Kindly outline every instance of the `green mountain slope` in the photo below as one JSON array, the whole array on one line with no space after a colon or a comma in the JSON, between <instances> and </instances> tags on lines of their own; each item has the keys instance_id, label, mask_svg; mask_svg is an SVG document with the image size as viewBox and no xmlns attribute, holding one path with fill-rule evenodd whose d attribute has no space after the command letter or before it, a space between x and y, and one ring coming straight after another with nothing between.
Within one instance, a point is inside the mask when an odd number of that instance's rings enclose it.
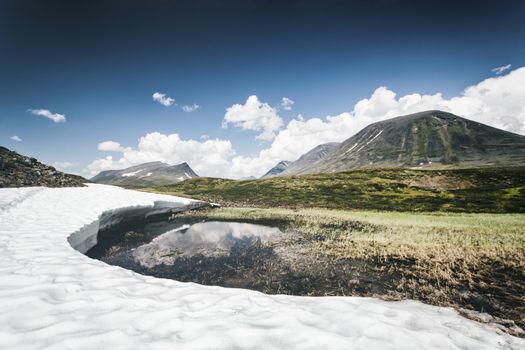
<instances>
[{"instance_id":1,"label":"green mountain slope","mask_svg":"<svg viewBox=\"0 0 525 350\"><path fill-rule=\"evenodd\" d=\"M448 113L440 111L427 111L378 122L370 125L340 144L321 158L295 171L290 167L282 175L341 172L365 166L374 167L464 168L486 166L510 166L525 165L525 136L512 133L495 128Z\"/></svg>"}]
</instances>

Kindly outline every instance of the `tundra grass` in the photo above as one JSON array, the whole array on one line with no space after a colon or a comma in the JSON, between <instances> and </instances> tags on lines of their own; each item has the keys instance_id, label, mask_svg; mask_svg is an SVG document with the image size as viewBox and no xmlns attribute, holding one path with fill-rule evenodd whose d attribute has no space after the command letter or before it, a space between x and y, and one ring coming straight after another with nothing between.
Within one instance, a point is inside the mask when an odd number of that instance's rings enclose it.
<instances>
[{"instance_id":1,"label":"tundra grass","mask_svg":"<svg viewBox=\"0 0 525 350\"><path fill-rule=\"evenodd\" d=\"M294 176L245 181L241 181L213 178L195 178L171 185L152 187L142 189L148 191L185 196L218 203L224 206L258 207L356 209L422 212L429 211L458 212L514 213L525 213L525 167L511 167L507 168L488 168L441 170L383 169L364 169L341 173Z\"/></svg>"},{"instance_id":2,"label":"tundra grass","mask_svg":"<svg viewBox=\"0 0 525 350\"><path fill-rule=\"evenodd\" d=\"M319 256L334 266L343 264L350 267L350 273L338 276L340 288L335 295L354 295L379 297L390 300L413 299L440 306L450 306L465 310L483 311L507 321L502 321L513 332L519 334L513 323L525 328L525 214L414 213L315 209L302 209L223 208L183 214L197 216L206 220L227 220L276 225L283 230L291 230L303 236L305 249L313 256Z\"/></svg>"}]
</instances>

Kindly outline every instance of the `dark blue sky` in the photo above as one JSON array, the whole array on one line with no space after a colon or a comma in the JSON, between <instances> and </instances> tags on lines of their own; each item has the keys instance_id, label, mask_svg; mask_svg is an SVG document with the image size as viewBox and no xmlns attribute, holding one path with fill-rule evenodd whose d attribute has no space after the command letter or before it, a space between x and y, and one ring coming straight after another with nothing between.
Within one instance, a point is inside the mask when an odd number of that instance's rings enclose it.
<instances>
[{"instance_id":1,"label":"dark blue sky","mask_svg":"<svg viewBox=\"0 0 525 350\"><path fill-rule=\"evenodd\" d=\"M391 0L361 1L138 1L134 0L102 1L0 0L0 144L37 157L47 162L66 161L80 163L73 171L79 171L91 161L104 155L97 148L97 142L115 140L126 146L136 146L138 138L148 132L177 133L184 139L198 139L203 134L231 141L239 154L252 154L269 145L253 139L256 133L233 128L221 129L221 123L226 108L254 94L262 101L276 107L284 95L296 101L292 111L280 110L279 115L287 122L299 113L306 117L332 115L351 110L358 100L368 97L379 86L387 86L398 94L442 92L447 97L458 95L468 85L475 84L491 75L490 68L510 63L515 67L525 66L525 1L413 1ZM185 113L179 108L166 108L152 101L151 95L156 91L167 93L180 105L198 103L202 108L193 113ZM26 111L40 108L66 115L67 123L56 123ZM16 143L8 138L16 134L24 141Z\"/></svg>"}]
</instances>

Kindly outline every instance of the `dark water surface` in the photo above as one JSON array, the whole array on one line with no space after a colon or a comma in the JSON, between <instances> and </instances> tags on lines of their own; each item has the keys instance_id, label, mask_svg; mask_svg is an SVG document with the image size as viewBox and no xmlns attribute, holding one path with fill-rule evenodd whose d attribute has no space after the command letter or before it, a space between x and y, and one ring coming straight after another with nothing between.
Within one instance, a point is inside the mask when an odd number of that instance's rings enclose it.
<instances>
[{"instance_id":1,"label":"dark water surface","mask_svg":"<svg viewBox=\"0 0 525 350\"><path fill-rule=\"evenodd\" d=\"M205 214L187 215L183 213L175 215L173 220L168 220L168 215L136 209L131 209L110 217L106 221L112 223L111 227L101 229L98 234L98 244L87 252L87 256L146 275L202 284L251 289L270 294L284 294L318 296L335 295L352 295L381 297L393 300L404 299L416 299L436 305L435 295L429 287L439 290L440 285L423 279L417 275L418 269L414 262L406 259L364 260L329 257L324 254L318 238L292 230L290 225L282 221L257 220L249 223L239 222L209 221ZM521 304L505 299L506 304L501 303L497 289L494 295L478 288L443 285L443 289L449 293L443 306L451 306L506 316L520 322L519 312L509 312L507 307L519 308ZM498 324L512 334L520 334L506 328L514 321L504 320ZM467 317L477 319L476 313L464 313ZM461 288L458 295L452 288ZM492 266L491 275L497 273ZM358 226L351 228L359 230Z\"/></svg>"},{"instance_id":2,"label":"dark water surface","mask_svg":"<svg viewBox=\"0 0 525 350\"><path fill-rule=\"evenodd\" d=\"M376 279L363 274L360 261L334 260L320 257L311 250L311 242L307 241L299 234L272 226L241 222L205 221L201 218L181 216L172 221L162 218L148 221L143 217L131 217L98 233L98 244L88 251L87 255L113 265L120 266L145 275L203 284L252 289L268 293L275 293L301 295L349 295L361 290L370 292L385 287Z\"/></svg>"}]
</instances>

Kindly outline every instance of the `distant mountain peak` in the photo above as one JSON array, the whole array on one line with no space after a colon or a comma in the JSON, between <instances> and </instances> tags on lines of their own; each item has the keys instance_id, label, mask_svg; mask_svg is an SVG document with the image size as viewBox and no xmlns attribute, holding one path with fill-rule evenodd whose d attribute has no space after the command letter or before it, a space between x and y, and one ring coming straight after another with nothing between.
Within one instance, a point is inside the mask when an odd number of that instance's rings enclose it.
<instances>
[{"instance_id":1,"label":"distant mountain peak","mask_svg":"<svg viewBox=\"0 0 525 350\"><path fill-rule=\"evenodd\" d=\"M276 176L280 174L287 169L287 168L291 162L283 160L278 163L265 174L260 178L267 178Z\"/></svg>"},{"instance_id":2,"label":"distant mountain peak","mask_svg":"<svg viewBox=\"0 0 525 350\"><path fill-rule=\"evenodd\" d=\"M172 165L159 161L154 161L132 166L125 169L104 171L93 177L91 181L98 183L127 186L138 186L161 185L174 183L197 177L199 176L192 170L188 163L184 162L176 165Z\"/></svg>"},{"instance_id":3,"label":"distant mountain peak","mask_svg":"<svg viewBox=\"0 0 525 350\"><path fill-rule=\"evenodd\" d=\"M290 163L288 166L280 175L291 175L302 172L303 170L308 168L312 164L324 157L340 144L336 142L332 142L330 143L320 144L301 156L295 161Z\"/></svg>"},{"instance_id":4,"label":"distant mountain peak","mask_svg":"<svg viewBox=\"0 0 525 350\"><path fill-rule=\"evenodd\" d=\"M320 145L293 162L281 175L291 175L313 173L339 172L365 166L425 168L437 168L520 165L525 164L525 136L508 132L446 112L438 110L431 110L388 119L371 124L343 142L322 154L318 152ZM311 151L315 153L317 157L312 157ZM301 160L302 165L296 165Z\"/></svg>"},{"instance_id":5,"label":"distant mountain peak","mask_svg":"<svg viewBox=\"0 0 525 350\"><path fill-rule=\"evenodd\" d=\"M170 165L166 163L161 161L150 161L152 162L148 162L140 164L137 166L152 165L165 165L169 166Z\"/></svg>"}]
</instances>

